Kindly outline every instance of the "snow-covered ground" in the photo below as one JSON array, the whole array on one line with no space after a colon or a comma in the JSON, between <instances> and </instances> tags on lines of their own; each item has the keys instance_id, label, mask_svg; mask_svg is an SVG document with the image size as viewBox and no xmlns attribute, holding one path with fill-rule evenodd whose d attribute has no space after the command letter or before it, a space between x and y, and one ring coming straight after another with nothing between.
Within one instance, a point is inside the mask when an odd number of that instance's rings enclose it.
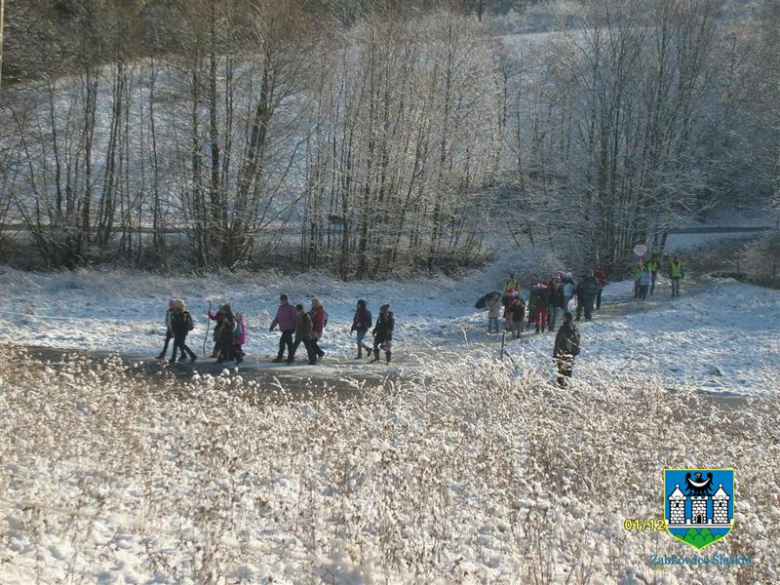
<instances>
[{"instance_id":1,"label":"snow-covered ground","mask_svg":"<svg viewBox=\"0 0 780 585\"><path fill-rule=\"evenodd\" d=\"M162 317L168 297L183 296L198 315L212 302L230 301L251 320L248 369L267 368L278 338L266 330L281 291L301 302L318 295L330 313L324 366L289 371L323 372L360 391L296 393L234 372L181 378L130 375L117 357L98 362L77 358L56 366L35 361L7 345L0 378L0 583L198 584L335 583L772 583L780 579L780 480L777 476L780 376L775 330L780 293L724 280L691 278L680 299L670 300L665 282L651 301L633 301L631 282L614 283L606 289L604 306L591 323L581 323L583 346L572 387L561 391L553 385L550 332L508 343L509 359L498 360L500 337L486 335L485 315L472 307L482 293L496 289L514 261L511 257L458 280L443 277L388 283L340 283L324 275L222 274L209 277L166 277L134 272L86 270L38 275L7 270L0 274L0 334L5 342L155 356L162 340ZM659 518L663 467L736 467L735 530L716 549L723 559L751 559L746 565L653 568L652 556L695 554L663 532L626 532L625 518ZM397 367L354 365L348 330L355 300L366 297L373 308L390 301L398 320ZM396 374L378 384L362 374L378 370ZM202 317L193 338L198 349L206 329ZM749 396L714 396L701 390Z\"/></svg>"},{"instance_id":2,"label":"snow-covered ground","mask_svg":"<svg viewBox=\"0 0 780 585\"><path fill-rule=\"evenodd\" d=\"M272 368L267 359L276 353L279 334L267 331L282 292L308 307L312 296L322 300L330 316L323 345L328 354L322 369L355 375L354 338L348 335L356 300L365 297L376 317L379 305L389 301L397 319L395 356L402 367L412 367L411 355L446 353L449 357L474 351L497 350L499 338L485 333L485 313L474 309L474 301L487 291L498 289L508 269L506 260L460 280L445 277L381 283L344 283L316 273L292 277L272 273L235 275L226 273L210 277L165 277L136 272L87 270L41 274L5 270L0 276L0 295L4 300L0 315L0 340L11 343L152 357L162 348L164 313L169 297L185 298L198 323L188 342L200 355L206 335L205 309L226 301L247 316L249 327L246 368ZM710 390L751 395L764 394L761 382L767 369L778 368L775 315L780 314L780 292L724 280L706 279L687 284L680 299L670 300L666 283L661 284L656 295L646 302L632 300L632 282L609 284L604 294L605 306L592 323L582 323L583 339L582 370L618 375L624 372L656 374L669 384L686 383ZM530 357L539 367L549 371L552 334L525 334L521 342L509 342L509 354ZM371 370L366 363L358 367Z\"/></svg>"}]
</instances>

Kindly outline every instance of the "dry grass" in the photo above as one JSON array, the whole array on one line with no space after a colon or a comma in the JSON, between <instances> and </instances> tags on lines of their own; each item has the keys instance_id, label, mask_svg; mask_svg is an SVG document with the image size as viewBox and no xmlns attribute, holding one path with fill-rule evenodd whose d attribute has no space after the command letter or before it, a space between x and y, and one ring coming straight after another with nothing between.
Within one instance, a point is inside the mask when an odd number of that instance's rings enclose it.
<instances>
[{"instance_id":1,"label":"dry grass","mask_svg":"<svg viewBox=\"0 0 780 585\"><path fill-rule=\"evenodd\" d=\"M109 582L119 574L179 583L357 582L362 583L642 583L722 580L736 583L773 582L778 570L780 480L774 468L780 457L777 400L719 401L679 388L672 393L654 378L598 379L561 391L533 372L518 376L510 366L479 355L446 365L430 362L425 379L400 379L349 399L325 393L303 399L276 388L273 402L246 399L269 391L235 377L204 378L181 390L176 381L129 376L115 359L96 365L77 359L55 369L7 348L8 357L0 367L0 539L0 580L51 583ZM665 534L625 533L623 518L660 517L663 466L736 467L738 482L736 531L717 547L721 554L755 555L755 564L740 568L675 568L663 573L650 569L650 554L690 552ZM777 376L766 377L777 396Z\"/></svg>"}]
</instances>

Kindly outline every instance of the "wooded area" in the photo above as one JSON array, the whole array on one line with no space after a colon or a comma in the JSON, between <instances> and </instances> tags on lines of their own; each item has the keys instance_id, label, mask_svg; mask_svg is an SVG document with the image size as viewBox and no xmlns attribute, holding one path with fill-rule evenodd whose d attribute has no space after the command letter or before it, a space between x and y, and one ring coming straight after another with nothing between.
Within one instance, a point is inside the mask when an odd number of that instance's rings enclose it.
<instances>
[{"instance_id":1,"label":"wooded area","mask_svg":"<svg viewBox=\"0 0 780 585\"><path fill-rule=\"evenodd\" d=\"M740 3L714 0L602 0L576 6L576 19L544 35L510 35L497 32L513 2L478 1L180 0L169 2L130 0L7 0L5 78L0 100L0 223L24 222L44 263L67 268L104 259L166 263L183 245L165 234L183 227L192 261L202 267L268 264L271 251L284 249L285 266L336 270L343 278L386 276L399 268L447 269L476 263L497 246L510 246L521 237L551 244L572 267L598 261L609 267L621 266L637 241L647 239L662 251L669 228L720 203L735 204L749 198L780 201L780 8L768 0L754 14Z\"/></svg>"}]
</instances>

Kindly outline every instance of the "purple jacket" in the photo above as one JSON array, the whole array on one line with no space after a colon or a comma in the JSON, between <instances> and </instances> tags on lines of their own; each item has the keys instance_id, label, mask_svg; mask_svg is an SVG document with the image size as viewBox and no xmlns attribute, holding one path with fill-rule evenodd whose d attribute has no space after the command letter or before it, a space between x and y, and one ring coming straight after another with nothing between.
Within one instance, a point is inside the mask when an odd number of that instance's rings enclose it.
<instances>
[{"instance_id":1,"label":"purple jacket","mask_svg":"<svg viewBox=\"0 0 780 585\"><path fill-rule=\"evenodd\" d=\"M289 303L279 306L276 316L271 325L271 329L278 325L282 331L296 330L298 320L298 316L294 306Z\"/></svg>"}]
</instances>

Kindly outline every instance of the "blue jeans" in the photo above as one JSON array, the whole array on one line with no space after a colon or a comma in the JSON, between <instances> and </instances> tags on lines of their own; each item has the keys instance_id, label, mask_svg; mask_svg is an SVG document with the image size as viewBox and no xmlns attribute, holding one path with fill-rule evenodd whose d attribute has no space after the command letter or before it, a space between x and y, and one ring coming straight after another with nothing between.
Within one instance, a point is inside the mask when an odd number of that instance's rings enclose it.
<instances>
[{"instance_id":1,"label":"blue jeans","mask_svg":"<svg viewBox=\"0 0 780 585\"><path fill-rule=\"evenodd\" d=\"M488 333L490 333L493 329L494 327L496 332L499 332L499 319L497 318L489 318L488 321Z\"/></svg>"},{"instance_id":2,"label":"blue jeans","mask_svg":"<svg viewBox=\"0 0 780 585\"><path fill-rule=\"evenodd\" d=\"M364 339L367 333L367 331L357 331L357 345L359 349L362 345L363 339Z\"/></svg>"}]
</instances>

